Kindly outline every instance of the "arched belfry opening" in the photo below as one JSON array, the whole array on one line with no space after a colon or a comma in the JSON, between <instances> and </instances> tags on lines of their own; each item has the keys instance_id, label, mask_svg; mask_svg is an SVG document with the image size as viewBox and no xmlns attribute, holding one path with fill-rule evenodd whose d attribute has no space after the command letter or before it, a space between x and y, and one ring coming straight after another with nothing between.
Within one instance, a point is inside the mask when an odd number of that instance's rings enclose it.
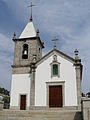
<instances>
[{"instance_id":1,"label":"arched belfry opening","mask_svg":"<svg viewBox=\"0 0 90 120\"><path fill-rule=\"evenodd\" d=\"M22 59L28 59L28 44L24 44L23 47L22 55Z\"/></svg>"}]
</instances>

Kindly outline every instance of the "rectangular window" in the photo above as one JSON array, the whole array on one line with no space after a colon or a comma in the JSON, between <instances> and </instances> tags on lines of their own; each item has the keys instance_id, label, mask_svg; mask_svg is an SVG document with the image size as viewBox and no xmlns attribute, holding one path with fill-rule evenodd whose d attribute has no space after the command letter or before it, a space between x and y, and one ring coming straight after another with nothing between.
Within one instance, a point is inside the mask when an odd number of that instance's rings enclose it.
<instances>
[{"instance_id":1,"label":"rectangular window","mask_svg":"<svg viewBox=\"0 0 90 120\"><path fill-rule=\"evenodd\" d=\"M55 64L53 66L53 75L58 75L58 66L59 65Z\"/></svg>"}]
</instances>

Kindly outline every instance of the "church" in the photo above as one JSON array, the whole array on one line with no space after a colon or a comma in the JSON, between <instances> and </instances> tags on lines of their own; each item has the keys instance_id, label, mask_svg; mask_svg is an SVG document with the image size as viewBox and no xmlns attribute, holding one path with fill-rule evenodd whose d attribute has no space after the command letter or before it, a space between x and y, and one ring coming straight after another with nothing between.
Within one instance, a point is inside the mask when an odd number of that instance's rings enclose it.
<instances>
[{"instance_id":1,"label":"church","mask_svg":"<svg viewBox=\"0 0 90 120\"><path fill-rule=\"evenodd\" d=\"M45 46L43 41L41 39L39 34L39 30L35 29L33 20L32 15L32 1L30 7L31 9L31 13L29 22L26 25L24 29L21 33L17 39L16 33L15 32L13 37L14 47L14 59L12 67L12 77L11 88L10 105L10 109L4 109L3 107L4 103L3 99L0 99L0 120L68 120L90 120L90 98L84 97L82 97L81 83L82 81L82 72L83 66L79 57L77 48L73 53L75 57L73 58L70 56L57 49L56 44L56 38L53 39L54 45L53 49L49 51L46 55L42 55L42 51Z\"/></svg>"},{"instance_id":2,"label":"church","mask_svg":"<svg viewBox=\"0 0 90 120\"><path fill-rule=\"evenodd\" d=\"M82 67L81 60L78 55L78 51L77 48L74 52L75 54L75 58L73 58L67 55L56 48L56 37L54 40L54 48L45 55L42 58L42 51L44 47L45 47L43 42L41 40L39 34L39 30L36 31L33 21L32 17L32 13L31 13L30 20L27 24L26 26L19 37L20 38L16 38L16 34L14 32L14 35L13 40L15 45L14 54L14 61L12 67L12 77L11 92L10 109L15 110L22 110L41 109L60 108L62 109L67 108L80 110L81 108L81 91L82 71ZM31 10L32 12L32 3L31 5Z\"/></svg>"}]
</instances>

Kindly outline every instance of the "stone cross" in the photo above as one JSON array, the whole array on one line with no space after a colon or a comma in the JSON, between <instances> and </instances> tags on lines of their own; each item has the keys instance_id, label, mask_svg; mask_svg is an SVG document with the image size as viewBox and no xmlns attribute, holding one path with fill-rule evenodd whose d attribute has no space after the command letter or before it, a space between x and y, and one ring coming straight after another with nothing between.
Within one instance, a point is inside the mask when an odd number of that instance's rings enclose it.
<instances>
[{"instance_id":1,"label":"stone cross","mask_svg":"<svg viewBox=\"0 0 90 120\"><path fill-rule=\"evenodd\" d=\"M34 5L32 4L32 0L31 1L31 5L27 7L30 7L31 8L31 12L30 21L32 21L32 7L36 5Z\"/></svg>"},{"instance_id":2,"label":"stone cross","mask_svg":"<svg viewBox=\"0 0 90 120\"><path fill-rule=\"evenodd\" d=\"M59 39L56 39L56 37L51 41L54 41L54 49L56 49L56 41Z\"/></svg>"}]
</instances>

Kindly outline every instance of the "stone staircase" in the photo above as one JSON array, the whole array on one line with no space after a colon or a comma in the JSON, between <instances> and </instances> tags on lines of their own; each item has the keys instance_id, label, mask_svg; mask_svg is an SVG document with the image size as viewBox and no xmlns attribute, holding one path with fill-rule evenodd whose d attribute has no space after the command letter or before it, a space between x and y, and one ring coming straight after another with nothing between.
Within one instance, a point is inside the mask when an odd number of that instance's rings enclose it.
<instances>
[{"instance_id":1,"label":"stone staircase","mask_svg":"<svg viewBox=\"0 0 90 120\"><path fill-rule=\"evenodd\" d=\"M52 109L48 110L37 110L23 111L6 110L0 111L0 120L82 120L82 115L81 111L73 110L63 110L55 109Z\"/></svg>"}]
</instances>

